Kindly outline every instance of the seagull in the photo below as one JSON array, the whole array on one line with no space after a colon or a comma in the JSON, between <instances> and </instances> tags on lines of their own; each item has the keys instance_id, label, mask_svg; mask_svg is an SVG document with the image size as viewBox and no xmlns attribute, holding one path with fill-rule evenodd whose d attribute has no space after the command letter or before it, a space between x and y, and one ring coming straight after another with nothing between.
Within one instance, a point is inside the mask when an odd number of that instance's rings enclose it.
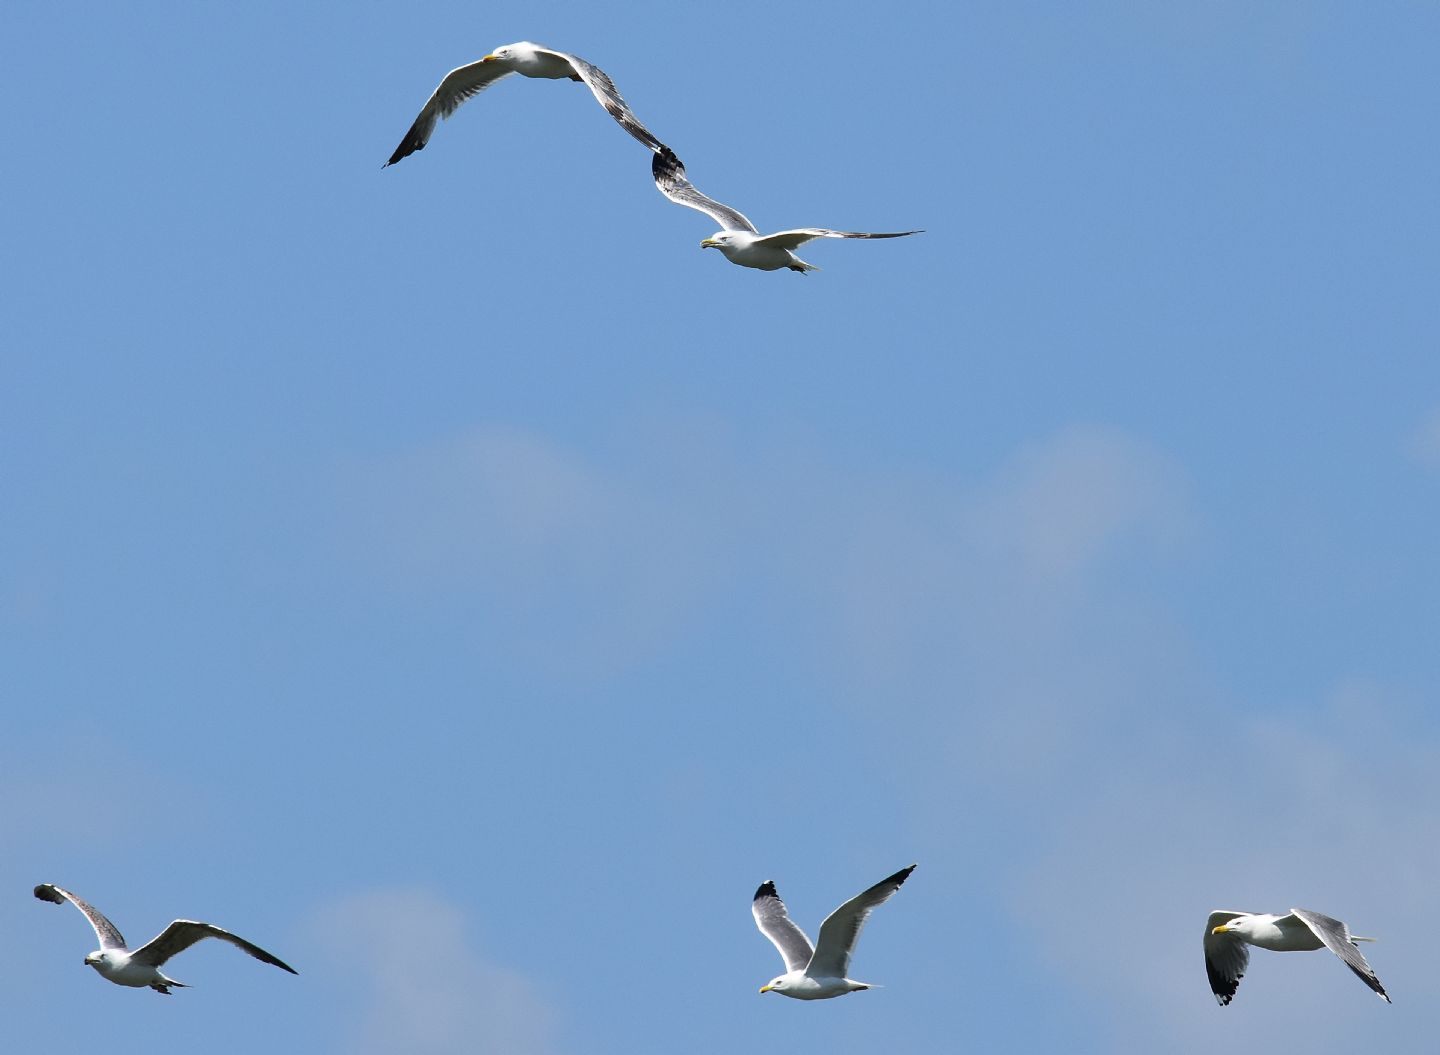
<instances>
[{"instance_id":1,"label":"seagull","mask_svg":"<svg viewBox=\"0 0 1440 1055\"><path fill-rule=\"evenodd\" d=\"M651 150L660 150L664 146L634 115L605 72L580 57L527 42L517 42L499 48L475 62L450 71L431 96L384 167L394 164L426 146L440 117L447 118L466 101L505 76L514 73L533 78L568 79L585 83L605 110L632 136Z\"/></svg>"},{"instance_id":2,"label":"seagull","mask_svg":"<svg viewBox=\"0 0 1440 1055\"><path fill-rule=\"evenodd\" d=\"M40 884L33 889L35 897L58 905L70 900L86 917L100 940L101 948L85 957L84 964L94 967L101 976L118 985L139 988L147 986L162 994L170 995L169 987L189 987L185 984L166 976L158 969L173 956L205 938L217 938L236 946L256 958L293 974L299 973L270 953L235 935L211 924L187 920L175 920L159 935L137 950L129 950L121 933L104 915L73 893L51 884Z\"/></svg>"},{"instance_id":3,"label":"seagull","mask_svg":"<svg viewBox=\"0 0 1440 1055\"><path fill-rule=\"evenodd\" d=\"M874 908L888 900L900 887L917 865L912 864L881 881L845 903L830 914L820 926L818 946L813 947L805 934L789 917L772 881L765 881L757 890L752 903L752 912L761 933L776 945L788 970L760 988L759 993L776 992L795 999L814 1000L831 998L873 987L847 978L851 957L861 929Z\"/></svg>"},{"instance_id":4,"label":"seagull","mask_svg":"<svg viewBox=\"0 0 1440 1055\"><path fill-rule=\"evenodd\" d=\"M801 273L820 269L796 257L791 250L816 238L872 239L901 237L924 232L919 230L885 233L854 232L819 228L800 228L762 236L751 221L736 209L715 201L696 189L687 177L684 165L669 147L661 144L652 159L652 173L659 191L675 203L705 213L722 226L721 231L701 241L701 248L716 248L733 263L770 272L782 268Z\"/></svg>"},{"instance_id":5,"label":"seagull","mask_svg":"<svg viewBox=\"0 0 1440 1055\"><path fill-rule=\"evenodd\" d=\"M1207 974L1212 989L1220 1006L1229 1005L1248 965L1250 945L1274 951L1312 951L1325 947L1333 952L1380 997L1389 1003L1390 999L1375 973L1356 946L1356 942L1374 942L1373 938L1353 936L1345 923L1311 910L1293 908L1285 915L1217 910L1208 916L1204 938L1204 948Z\"/></svg>"}]
</instances>

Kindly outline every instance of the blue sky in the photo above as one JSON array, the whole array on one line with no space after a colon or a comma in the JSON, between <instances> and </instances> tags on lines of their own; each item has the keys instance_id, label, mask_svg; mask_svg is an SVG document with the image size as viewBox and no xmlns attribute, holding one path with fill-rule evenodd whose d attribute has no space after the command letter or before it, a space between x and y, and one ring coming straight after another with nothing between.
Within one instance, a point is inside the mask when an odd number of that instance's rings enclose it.
<instances>
[{"instance_id":1,"label":"blue sky","mask_svg":"<svg viewBox=\"0 0 1440 1055\"><path fill-rule=\"evenodd\" d=\"M824 1050L1151 1052L1419 1050L1440 1031L1437 958L1440 425L1437 9L1420 4L752 4L469 4L21 5L7 13L0 113L8 146L0 396L0 865L7 1047L51 1053L172 1050L525 1055ZM443 72L520 38L573 51L602 66L703 189L770 229L808 225L928 232L899 242L811 244L817 275L751 272L699 248L710 222L659 197L640 149L575 85L511 79L465 106L415 158L380 168ZM772 877L802 926L911 860L920 868L865 932L854 973L885 988L813 1006L755 994L780 962L749 919L755 885ZM1233 1006L1217 1009L1205 983L1199 937L1209 909L1280 910L1319 908L1382 940L1366 951L1396 1003L1385 1007L1330 957L1258 954ZM94 939L79 916L29 897L43 880L89 897L137 942L179 915L229 926L298 967L295 979L208 942L173 965L192 987L169 1000L107 985L80 964Z\"/></svg>"}]
</instances>

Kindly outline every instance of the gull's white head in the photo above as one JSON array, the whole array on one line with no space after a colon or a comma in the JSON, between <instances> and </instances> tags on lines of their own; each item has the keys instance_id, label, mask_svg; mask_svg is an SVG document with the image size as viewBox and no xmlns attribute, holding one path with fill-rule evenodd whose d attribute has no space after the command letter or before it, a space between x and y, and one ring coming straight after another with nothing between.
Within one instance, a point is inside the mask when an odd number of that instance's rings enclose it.
<instances>
[{"instance_id":1,"label":"gull's white head","mask_svg":"<svg viewBox=\"0 0 1440 1055\"><path fill-rule=\"evenodd\" d=\"M782 975L774 979L759 989L759 993L762 994L772 991L782 991L788 987L787 976Z\"/></svg>"},{"instance_id":2,"label":"gull's white head","mask_svg":"<svg viewBox=\"0 0 1440 1055\"><path fill-rule=\"evenodd\" d=\"M733 236L733 232L726 231L722 231L702 240L700 244L702 248L723 248L733 245L735 241Z\"/></svg>"},{"instance_id":3,"label":"gull's white head","mask_svg":"<svg viewBox=\"0 0 1440 1055\"><path fill-rule=\"evenodd\" d=\"M499 47L481 59L480 62L505 61L517 58L522 52L534 50L536 46L527 40Z\"/></svg>"},{"instance_id":4,"label":"gull's white head","mask_svg":"<svg viewBox=\"0 0 1440 1055\"><path fill-rule=\"evenodd\" d=\"M1232 933L1243 935L1247 932L1252 921L1246 917L1238 917L1216 927L1212 929L1212 935Z\"/></svg>"},{"instance_id":5,"label":"gull's white head","mask_svg":"<svg viewBox=\"0 0 1440 1055\"><path fill-rule=\"evenodd\" d=\"M84 959L84 964L94 967L98 970L108 963L109 955L107 951L103 950L98 950L90 953Z\"/></svg>"}]
</instances>

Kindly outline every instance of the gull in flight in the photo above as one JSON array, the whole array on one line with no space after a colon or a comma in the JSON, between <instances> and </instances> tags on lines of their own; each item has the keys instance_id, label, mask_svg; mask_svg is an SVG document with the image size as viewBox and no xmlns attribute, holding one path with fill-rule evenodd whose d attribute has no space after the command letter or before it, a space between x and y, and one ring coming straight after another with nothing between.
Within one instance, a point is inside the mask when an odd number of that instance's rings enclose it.
<instances>
[{"instance_id":1,"label":"gull in flight","mask_svg":"<svg viewBox=\"0 0 1440 1055\"><path fill-rule=\"evenodd\" d=\"M533 78L566 79L583 82L608 113L632 136L651 150L660 150L664 146L635 116L604 71L579 57L529 42L517 42L499 48L475 62L450 71L433 93L384 167L394 164L426 146L439 118L447 118L466 101L505 76L514 73Z\"/></svg>"},{"instance_id":2,"label":"gull in flight","mask_svg":"<svg viewBox=\"0 0 1440 1055\"><path fill-rule=\"evenodd\" d=\"M917 865L912 864L881 881L845 903L830 914L821 925L818 944L813 947L805 934L789 917L772 881L765 882L758 889L752 903L752 912L760 932L775 945L784 960L787 971L760 988L759 993L775 992L800 1000L826 999L873 987L847 978L852 954L861 929L874 908L888 900L900 887Z\"/></svg>"},{"instance_id":3,"label":"gull in flight","mask_svg":"<svg viewBox=\"0 0 1440 1055\"><path fill-rule=\"evenodd\" d=\"M1357 942L1371 942L1376 939L1351 935L1345 923L1311 910L1293 908L1285 915L1216 910L1208 916L1204 938L1206 970L1212 990L1221 1006L1229 1004L1248 965L1250 945L1273 951L1310 951L1327 948L1338 956L1367 986L1388 1003L1390 999L1375 973L1356 946Z\"/></svg>"},{"instance_id":4,"label":"gull in flight","mask_svg":"<svg viewBox=\"0 0 1440 1055\"><path fill-rule=\"evenodd\" d=\"M235 935L211 924L186 920L175 920L159 935L137 950L129 950L121 933L103 914L72 893L51 884L42 884L34 887L34 895L42 900L62 905L67 899L84 914L94 929L102 947L85 957L84 963L95 968L101 976L118 985L140 988L147 986L162 994L169 995L169 987L189 987L183 983L164 975L159 968L175 955L204 938L217 938L236 946L256 958L293 974L299 973L270 953Z\"/></svg>"},{"instance_id":5,"label":"gull in flight","mask_svg":"<svg viewBox=\"0 0 1440 1055\"><path fill-rule=\"evenodd\" d=\"M919 230L885 233L869 233L805 227L762 236L750 220L736 209L718 202L702 193L689 181L683 164L670 148L661 144L652 159L652 173L659 191L672 201L704 213L720 224L722 230L700 242L702 248L717 248L731 263L767 271L783 268L802 273L820 269L796 257L792 251L800 245L817 238L871 239L901 237L924 232Z\"/></svg>"}]
</instances>

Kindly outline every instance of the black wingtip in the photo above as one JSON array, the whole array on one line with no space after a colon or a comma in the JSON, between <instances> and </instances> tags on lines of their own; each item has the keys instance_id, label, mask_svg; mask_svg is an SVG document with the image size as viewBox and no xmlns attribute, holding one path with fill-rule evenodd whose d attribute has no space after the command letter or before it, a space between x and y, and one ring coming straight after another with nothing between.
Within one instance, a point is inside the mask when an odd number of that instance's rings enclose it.
<instances>
[{"instance_id":1,"label":"black wingtip","mask_svg":"<svg viewBox=\"0 0 1440 1055\"><path fill-rule=\"evenodd\" d=\"M758 900L764 897L774 897L778 899L778 894L774 882L769 879L759 886L752 900Z\"/></svg>"},{"instance_id":2,"label":"black wingtip","mask_svg":"<svg viewBox=\"0 0 1440 1055\"><path fill-rule=\"evenodd\" d=\"M668 145L660 144L659 149L655 150L652 157L652 176L658 181L664 179L672 179L678 176L683 178L685 171L684 166L678 157Z\"/></svg>"},{"instance_id":3,"label":"black wingtip","mask_svg":"<svg viewBox=\"0 0 1440 1055\"><path fill-rule=\"evenodd\" d=\"M61 896L53 885L49 884L40 884L35 887L33 893L36 898L45 901L58 904L63 904L65 899Z\"/></svg>"},{"instance_id":4,"label":"black wingtip","mask_svg":"<svg viewBox=\"0 0 1440 1055\"><path fill-rule=\"evenodd\" d=\"M1238 985L1243 976L1243 972L1239 973L1234 979L1227 978L1219 972L1207 957L1206 962L1207 977L1212 990L1220 1006L1228 1006L1233 999L1238 989Z\"/></svg>"},{"instance_id":5,"label":"black wingtip","mask_svg":"<svg viewBox=\"0 0 1440 1055\"><path fill-rule=\"evenodd\" d=\"M910 865L902 869L889 878L886 882L894 882L897 886L902 885L911 873L917 866L918 862Z\"/></svg>"},{"instance_id":6,"label":"black wingtip","mask_svg":"<svg viewBox=\"0 0 1440 1055\"><path fill-rule=\"evenodd\" d=\"M419 151L424 150L425 144L418 144L412 145L408 137L396 149L388 161L383 164L382 168L391 166Z\"/></svg>"}]
</instances>

